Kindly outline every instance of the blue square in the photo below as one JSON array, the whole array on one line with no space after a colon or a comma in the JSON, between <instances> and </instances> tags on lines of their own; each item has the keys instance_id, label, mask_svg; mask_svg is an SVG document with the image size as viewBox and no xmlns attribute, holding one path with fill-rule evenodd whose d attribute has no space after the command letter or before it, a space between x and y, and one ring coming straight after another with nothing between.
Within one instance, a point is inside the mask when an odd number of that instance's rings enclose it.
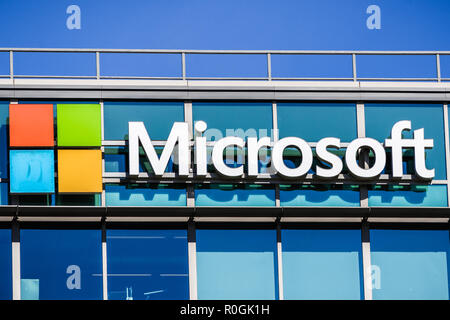
<instances>
[{"instance_id":1,"label":"blue square","mask_svg":"<svg viewBox=\"0 0 450 320\"><path fill-rule=\"evenodd\" d=\"M54 163L54 150L10 150L10 193L55 193Z\"/></svg>"}]
</instances>

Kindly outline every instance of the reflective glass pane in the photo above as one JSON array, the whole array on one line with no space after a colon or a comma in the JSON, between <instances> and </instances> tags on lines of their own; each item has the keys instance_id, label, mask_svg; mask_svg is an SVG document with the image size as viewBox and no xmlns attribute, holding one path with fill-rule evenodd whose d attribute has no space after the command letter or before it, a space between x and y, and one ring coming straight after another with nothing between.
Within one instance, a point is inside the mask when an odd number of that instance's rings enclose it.
<instances>
[{"instance_id":1,"label":"reflective glass pane","mask_svg":"<svg viewBox=\"0 0 450 320\"><path fill-rule=\"evenodd\" d=\"M424 128L424 133L425 139L434 139L434 148L426 150L426 164L428 169L435 169L435 179L446 179L445 158L444 129L444 125L443 106L439 104L380 104L365 104L365 116L366 136L373 138L383 143L386 139L390 137L392 127L396 122L404 120L410 120L412 128L410 132L404 130L403 135L404 138L413 138L413 131L419 129Z\"/></svg>"},{"instance_id":2,"label":"reflective glass pane","mask_svg":"<svg viewBox=\"0 0 450 320\"><path fill-rule=\"evenodd\" d=\"M8 198L9 192L8 183L0 183L0 204L3 205L8 205Z\"/></svg>"},{"instance_id":3,"label":"reflective glass pane","mask_svg":"<svg viewBox=\"0 0 450 320\"><path fill-rule=\"evenodd\" d=\"M363 286L361 240L361 230L295 230L287 229L282 231L284 299L339 299L346 300L363 298Z\"/></svg>"},{"instance_id":4,"label":"reflective glass pane","mask_svg":"<svg viewBox=\"0 0 450 320\"><path fill-rule=\"evenodd\" d=\"M374 186L369 186L368 195L369 206L377 207L382 206L413 206L436 207L447 207L447 186L443 185L413 185L409 186L405 185L376 185Z\"/></svg>"},{"instance_id":5,"label":"reflective glass pane","mask_svg":"<svg viewBox=\"0 0 450 320\"><path fill-rule=\"evenodd\" d=\"M240 185L236 184L204 184L195 186L195 200L197 206L275 206L275 190L273 186L261 185L252 185L244 184Z\"/></svg>"},{"instance_id":6,"label":"reflective glass pane","mask_svg":"<svg viewBox=\"0 0 450 320\"><path fill-rule=\"evenodd\" d=\"M128 158L128 147L106 147L104 151L105 168L105 172L127 172L129 167ZM139 172L145 172L150 174L154 173L153 169L142 147L139 147ZM165 169L165 172L178 172L178 166L174 163L172 154ZM156 154L157 153L159 157L163 151L163 147L155 147Z\"/></svg>"},{"instance_id":7,"label":"reflective glass pane","mask_svg":"<svg viewBox=\"0 0 450 320\"><path fill-rule=\"evenodd\" d=\"M0 290L0 300L8 300L12 299L12 254L11 229L0 229Z\"/></svg>"},{"instance_id":8,"label":"reflective glass pane","mask_svg":"<svg viewBox=\"0 0 450 320\"><path fill-rule=\"evenodd\" d=\"M349 142L357 137L356 116L356 105L348 103L277 103L278 126L280 138L293 136L301 138L308 142L316 142L325 137L333 137L340 138L342 142Z\"/></svg>"},{"instance_id":9,"label":"reflective glass pane","mask_svg":"<svg viewBox=\"0 0 450 320\"><path fill-rule=\"evenodd\" d=\"M128 140L128 122L135 121L139 121L144 122L148 133L152 140L167 140L173 124L173 122L184 122L184 106L183 102L104 102L104 140Z\"/></svg>"},{"instance_id":10,"label":"reflective glass pane","mask_svg":"<svg viewBox=\"0 0 450 320\"><path fill-rule=\"evenodd\" d=\"M276 231L272 230L204 230L198 229L196 234L197 248L197 282L199 299L263 299L270 300L278 298L278 286Z\"/></svg>"},{"instance_id":11,"label":"reflective glass pane","mask_svg":"<svg viewBox=\"0 0 450 320\"><path fill-rule=\"evenodd\" d=\"M371 245L371 255L373 286L373 299L394 299L407 300L424 299L449 300L448 266L449 260L449 230L389 230L375 229L370 231Z\"/></svg>"},{"instance_id":12,"label":"reflective glass pane","mask_svg":"<svg viewBox=\"0 0 450 320\"><path fill-rule=\"evenodd\" d=\"M20 234L21 246L20 250L21 258L21 296L23 300L79 300L102 300L102 263L101 230L61 230L21 229Z\"/></svg>"},{"instance_id":13,"label":"reflective glass pane","mask_svg":"<svg viewBox=\"0 0 450 320\"><path fill-rule=\"evenodd\" d=\"M116 230L108 229L107 234L108 278L108 298L112 300L142 300L189 299L189 292L187 230Z\"/></svg>"},{"instance_id":14,"label":"reflective glass pane","mask_svg":"<svg viewBox=\"0 0 450 320\"><path fill-rule=\"evenodd\" d=\"M272 103L222 103L198 102L193 104L193 117L194 123L201 120L207 122L208 128L204 134L209 140L216 141L225 136L237 136L244 139L247 137L270 137L272 126Z\"/></svg>"},{"instance_id":15,"label":"reflective glass pane","mask_svg":"<svg viewBox=\"0 0 450 320\"><path fill-rule=\"evenodd\" d=\"M121 185L107 184L105 187L106 205L109 206L186 206L186 191L185 187L177 185L157 185L137 184Z\"/></svg>"},{"instance_id":16,"label":"reflective glass pane","mask_svg":"<svg viewBox=\"0 0 450 320\"><path fill-rule=\"evenodd\" d=\"M359 185L334 185L318 184L314 185L302 184L297 185L280 185L280 200L282 206L345 206L358 207L360 203Z\"/></svg>"}]
</instances>

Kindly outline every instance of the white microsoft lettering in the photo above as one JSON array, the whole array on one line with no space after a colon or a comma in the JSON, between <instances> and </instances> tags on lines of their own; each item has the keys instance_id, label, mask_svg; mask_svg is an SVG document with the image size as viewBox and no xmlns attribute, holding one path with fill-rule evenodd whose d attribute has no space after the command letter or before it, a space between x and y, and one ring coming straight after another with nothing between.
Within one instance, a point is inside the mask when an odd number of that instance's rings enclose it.
<instances>
[{"instance_id":1,"label":"white microsoft lettering","mask_svg":"<svg viewBox=\"0 0 450 320\"><path fill-rule=\"evenodd\" d=\"M433 139L424 139L424 129L414 130L414 139L404 139L401 134L405 130L411 130L411 122L407 120L396 122L392 128L390 139L385 140L384 145L375 139L369 138L359 138L350 142L346 149L345 156L345 163L351 174L360 179L373 179L379 176L385 167L387 158L385 148L390 148L392 153L392 178L399 178L403 177L403 148L414 148L415 173L418 177L424 179L433 179L436 170L426 168L425 154L426 148L432 148L434 144ZM306 141L298 137L287 137L275 142L272 147L270 137L255 138L251 136L245 140L241 137L229 136L216 141L212 147L212 164L220 175L231 177L242 177L244 173L244 165L232 167L226 164L224 160L224 152L230 147L247 148L247 176L255 178L259 176L258 161L260 148L271 148L271 160L276 173L284 178L297 178L307 175L313 164L313 151ZM186 177L190 175L191 155L188 124L184 122L175 122L160 157L156 152L143 122L129 122L129 174L136 177L139 173L139 146L141 145L153 169L155 176L162 176L173 153L177 161L179 176ZM328 179L335 178L343 171L343 161L340 157L328 150L328 148L339 149L343 146L339 138L328 137L322 139L317 143L315 151L318 159L327 164L327 168L316 166L315 171L317 177ZM194 127L194 150L195 174L200 177L207 176L207 139L204 135L208 125L203 121L197 121ZM301 151L301 163L295 168L288 167L285 162L284 155L285 148L293 147ZM371 149L374 155L374 162L370 167L362 165L358 162L361 149Z\"/></svg>"}]
</instances>

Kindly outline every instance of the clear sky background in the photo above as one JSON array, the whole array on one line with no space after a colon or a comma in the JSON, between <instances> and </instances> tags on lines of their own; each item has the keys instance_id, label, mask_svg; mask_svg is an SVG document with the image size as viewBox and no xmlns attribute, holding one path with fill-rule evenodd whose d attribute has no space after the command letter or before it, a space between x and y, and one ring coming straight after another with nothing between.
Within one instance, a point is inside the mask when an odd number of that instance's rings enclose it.
<instances>
[{"instance_id":1,"label":"clear sky background","mask_svg":"<svg viewBox=\"0 0 450 320\"><path fill-rule=\"evenodd\" d=\"M450 0L271 0L130 0L126 1L102 0L0 0L0 47L118 48L191 49L262 49L353 50L450 50ZM67 6L77 4L81 10L81 29L68 30L66 20L71 15L66 13ZM381 12L381 28L371 30L365 25L369 15L366 11L369 5L379 5ZM427 73L434 60L427 59L406 62L405 67L412 64ZM207 70L192 58L189 62L191 75L207 75ZM257 63L254 58L237 63L239 67L245 66L253 70L242 74L260 76L251 65ZM102 58L102 72L108 73L108 64L117 65L118 58ZM33 68L33 59L29 55L22 63L22 67ZM280 67L293 64L279 62L279 77L288 75ZM5 54L0 56L0 75L3 71L2 66ZM131 63L129 69L135 67L137 75L142 69ZM443 59L444 74L450 61ZM389 65L401 67L395 59ZM157 66L165 63L159 60L151 63ZM378 67L366 73L381 72ZM302 70L307 69L310 63L304 63ZM227 67L221 73L232 72ZM323 75L328 75L329 70L323 70ZM363 76L366 70L358 70ZM365 63L369 69L372 63ZM178 72L178 66L171 66ZM363 66L365 61L357 61ZM55 64L59 61L52 59Z\"/></svg>"}]
</instances>

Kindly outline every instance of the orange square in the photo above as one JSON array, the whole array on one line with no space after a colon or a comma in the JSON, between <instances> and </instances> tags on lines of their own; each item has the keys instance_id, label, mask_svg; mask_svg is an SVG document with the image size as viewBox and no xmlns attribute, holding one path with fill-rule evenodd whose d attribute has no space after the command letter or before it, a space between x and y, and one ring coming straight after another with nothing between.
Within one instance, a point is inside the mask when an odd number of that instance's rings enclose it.
<instances>
[{"instance_id":1,"label":"orange square","mask_svg":"<svg viewBox=\"0 0 450 320\"><path fill-rule=\"evenodd\" d=\"M54 145L54 137L53 104L10 104L9 109L10 129L10 147L50 147Z\"/></svg>"},{"instance_id":2,"label":"orange square","mask_svg":"<svg viewBox=\"0 0 450 320\"><path fill-rule=\"evenodd\" d=\"M61 193L102 193L102 155L101 150L90 150L80 149L72 150L64 149L62 150L58 150L58 191Z\"/></svg>"}]
</instances>

